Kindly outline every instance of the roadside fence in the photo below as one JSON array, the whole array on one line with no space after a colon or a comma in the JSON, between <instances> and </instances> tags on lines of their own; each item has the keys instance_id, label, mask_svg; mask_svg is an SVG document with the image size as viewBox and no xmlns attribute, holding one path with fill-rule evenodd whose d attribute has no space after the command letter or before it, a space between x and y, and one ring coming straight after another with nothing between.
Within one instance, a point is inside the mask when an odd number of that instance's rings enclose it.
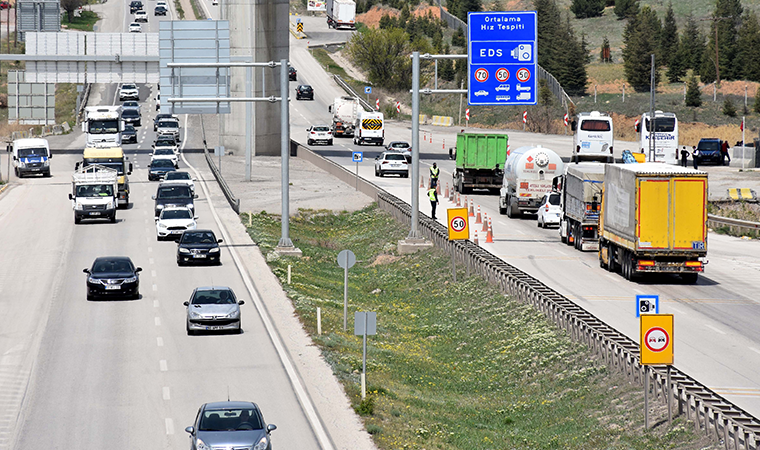
<instances>
[{"instance_id":1,"label":"roadside fence","mask_svg":"<svg viewBox=\"0 0 760 450\"><path fill-rule=\"evenodd\" d=\"M202 137L204 153L206 161L220 187L224 193L225 197L236 214L240 214L240 200L233 193L214 162L208 150L202 113L200 116Z\"/></svg>"}]
</instances>

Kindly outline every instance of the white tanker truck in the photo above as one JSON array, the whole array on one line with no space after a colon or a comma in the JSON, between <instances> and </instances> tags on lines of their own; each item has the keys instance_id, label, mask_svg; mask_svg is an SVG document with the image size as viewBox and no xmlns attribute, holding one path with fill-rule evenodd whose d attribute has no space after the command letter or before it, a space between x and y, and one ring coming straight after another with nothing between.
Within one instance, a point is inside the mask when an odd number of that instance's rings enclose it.
<instances>
[{"instance_id":1,"label":"white tanker truck","mask_svg":"<svg viewBox=\"0 0 760 450\"><path fill-rule=\"evenodd\" d=\"M552 190L552 181L554 177L564 173L564 164L561 159L553 150L539 146L527 146L511 150L506 160L502 185L500 191L499 212L510 217L519 217L522 213L535 214L539 208L542 197L548 192Z\"/></svg>"}]
</instances>

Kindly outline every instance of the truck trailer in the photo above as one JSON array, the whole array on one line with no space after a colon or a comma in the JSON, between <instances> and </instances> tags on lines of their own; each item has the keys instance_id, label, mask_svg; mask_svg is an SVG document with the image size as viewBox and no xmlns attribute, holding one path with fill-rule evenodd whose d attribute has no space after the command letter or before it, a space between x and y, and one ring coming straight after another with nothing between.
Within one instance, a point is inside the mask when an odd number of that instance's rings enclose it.
<instances>
[{"instance_id":1,"label":"truck trailer","mask_svg":"<svg viewBox=\"0 0 760 450\"><path fill-rule=\"evenodd\" d=\"M508 134L481 134L459 133L457 137L456 150L456 168L453 174L453 185L456 191L463 193L468 193L473 189L490 189L495 191L501 187L504 174L504 165L507 158Z\"/></svg>"},{"instance_id":2,"label":"truck trailer","mask_svg":"<svg viewBox=\"0 0 760 450\"><path fill-rule=\"evenodd\" d=\"M343 136L354 136L354 131L355 123L362 108L358 99L350 96L341 96L334 99L333 104L328 106L328 112L332 113L332 131L334 137Z\"/></svg>"},{"instance_id":3,"label":"truck trailer","mask_svg":"<svg viewBox=\"0 0 760 450\"><path fill-rule=\"evenodd\" d=\"M553 150L539 146L526 146L511 151L506 161L499 201L499 212L511 218L520 216L524 213L535 214L540 206L541 200L546 193L552 190L553 179L564 171L564 164L560 157Z\"/></svg>"},{"instance_id":4,"label":"truck trailer","mask_svg":"<svg viewBox=\"0 0 760 450\"><path fill-rule=\"evenodd\" d=\"M578 163L566 165L565 174L557 178L561 181L557 183L560 194L560 204L561 210L559 230L561 241L582 251L593 250L598 250L598 224L605 170L605 165L600 163Z\"/></svg>"},{"instance_id":5,"label":"truck trailer","mask_svg":"<svg viewBox=\"0 0 760 450\"><path fill-rule=\"evenodd\" d=\"M331 28L340 29L347 29L351 30L355 29L355 19L356 5L353 0L326 0L326 13L328 26Z\"/></svg>"},{"instance_id":6,"label":"truck trailer","mask_svg":"<svg viewBox=\"0 0 760 450\"><path fill-rule=\"evenodd\" d=\"M695 284L707 261L707 214L706 209L708 181L706 172L658 163L606 165L605 170L601 212L599 224L599 256L600 266L612 272L619 269L626 279L657 273L679 274L686 282Z\"/></svg>"}]
</instances>

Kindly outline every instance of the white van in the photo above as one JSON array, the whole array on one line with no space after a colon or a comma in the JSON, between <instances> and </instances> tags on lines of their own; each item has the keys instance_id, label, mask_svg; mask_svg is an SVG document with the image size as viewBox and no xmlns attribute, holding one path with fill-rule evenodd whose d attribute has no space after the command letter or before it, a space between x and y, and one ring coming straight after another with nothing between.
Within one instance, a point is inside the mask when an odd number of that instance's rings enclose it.
<instances>
[{"instance_id":1,"label":"white van","mask_svg":"<svg viewBox=\"0 0 760 450\"><path fill-rule=\"evenodd\" d=\"M50 163L49 159L52 158L47 139L38 138L25 138L12 141L12 156L14 171L17 177L21 178L26 175L33 174L41 174L46 177L50 177Z\"/></svg>"},{"instance_id":2,"label":"white van","mask_svg":"<svg viewBox=\"0 0 760 450\"><path fill-rule=\"evenodd\" d=\"M614 142L613 125L612 118L606 114L596 111L579 113L571 124L571 128L574 133L573 144L573 152L572 161L575 162L582 160L601 160L605 162L614 162L613 150Z\"/></svg>"},{"instance_id":3,"label":"white van","mask_svg":"<svg viewBox=\"0 0 760 450\"><path fill-rule=\"evenodd\" d=\"M382 113L376 112L369 112L360 110L355 123L354 130L354 145L363 145L367 143L372 143L376 145L383 145L384 141L384 117Z\"/></svg>"}]
</instances>

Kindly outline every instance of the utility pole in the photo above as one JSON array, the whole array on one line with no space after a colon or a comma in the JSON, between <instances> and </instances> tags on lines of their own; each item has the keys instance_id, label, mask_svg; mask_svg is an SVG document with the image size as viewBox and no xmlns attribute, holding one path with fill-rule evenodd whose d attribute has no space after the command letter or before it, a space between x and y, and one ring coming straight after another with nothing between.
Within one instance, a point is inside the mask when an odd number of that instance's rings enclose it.
<instances>
[{"instance_id":1,"label":"utility pole","mask_svg":"<svg viewBox=\"0 0 760 450\"><path fill-rule=\"evenodd\" d=\"M718 29L718 21L723 20L729 20L733 17L707 17L709 18L698 19L701 21L711 21L714 23L715 33L715 58L716 80L716 84L720 84L719 59Z\"/></svg>"}]
</instances>

